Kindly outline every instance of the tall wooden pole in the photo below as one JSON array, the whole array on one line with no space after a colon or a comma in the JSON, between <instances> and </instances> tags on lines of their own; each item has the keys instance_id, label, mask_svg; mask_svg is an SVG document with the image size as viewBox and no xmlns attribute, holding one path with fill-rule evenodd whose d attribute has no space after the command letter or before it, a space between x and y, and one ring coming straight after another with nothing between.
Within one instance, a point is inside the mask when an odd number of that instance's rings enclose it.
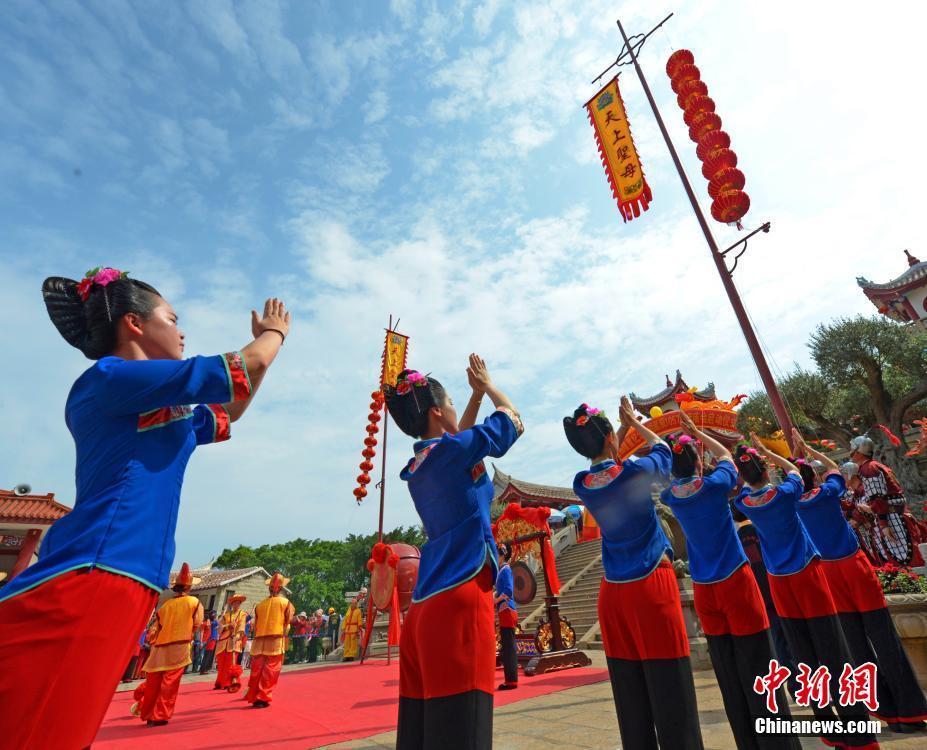
<instances>
[{"instance_id":1,"label":"tall wooden pole","mask_svg":"<svg viewBox=\"0 0 927 750\"><path fill-rule=\"evenodd\" d=\"M778 422L789 445L792 445L792 423L789 415L732 278L686 174L637 59L637 56L619 20L617 24L639 79L650 105L689 200L710 249L711 255L718 271L723 285L757 368Z\"/></svg>"}]
</instances>

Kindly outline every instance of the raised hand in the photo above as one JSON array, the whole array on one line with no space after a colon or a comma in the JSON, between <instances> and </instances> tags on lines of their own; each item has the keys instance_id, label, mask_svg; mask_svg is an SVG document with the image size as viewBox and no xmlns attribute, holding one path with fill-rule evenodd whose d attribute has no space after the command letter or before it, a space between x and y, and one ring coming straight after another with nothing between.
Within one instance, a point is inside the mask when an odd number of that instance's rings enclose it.
<instances>
[{"instance_id":1,"label":"raised hand","mask_svg":"<svg viewBox=\"0 0 927 750\"><path fill-rule=\"evenodd\" d=\"M637 424L637 420L634 414L634 410L632 404L627 396L622 396L621 398L619 410L619 419L621 424L626 427L632 427Z\"/></svg>"},{"instance_id":2,"label":"raised hand","mask_svg":"<svg viewBox=\"0 0 927 750\"><path fill-rule=\"evenodd\" d=\"M265 302L263 314L260 318L256 310L252 310L252 332L255 339L267 331L278 331L284 339L288 335L291 317L290 312L286 310L284 302L277 298L270 298Z\"/></svg>"},{"instance_id":3,"label":"raised hand","mask_svg":"<svg viewBox=\"0 0 927 750\"><path fill-rule=\"evenodd\" d=\"M682 426L683 426L688 434L695 436L699 431L688 413L680 409L680 418Z\"/></svg>"},{"instance_id":4,"label":"raised hand","mask_svg":"<svg viewBox=\"0 0 927 750\"><path fill-rule=\"evenodd\" d=\"M469 365L467 369L468 382L475 393L482 394L493 384L484 361L479 355L472 353L469 356Z\"/></svg>"}]
</instances>

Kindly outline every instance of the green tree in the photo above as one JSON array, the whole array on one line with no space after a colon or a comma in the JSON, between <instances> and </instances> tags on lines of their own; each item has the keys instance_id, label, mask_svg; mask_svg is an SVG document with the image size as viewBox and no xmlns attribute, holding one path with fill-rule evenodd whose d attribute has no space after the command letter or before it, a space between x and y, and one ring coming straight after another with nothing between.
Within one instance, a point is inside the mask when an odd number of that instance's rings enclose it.
<instances>
[{"instance_id":1,"label":"green tree","mask_svg":"<svg viewBox=\"0 0 927 750\"><path fill-rule=\"evenodd\" d=\"M225 569L261 566L271 573L278 570L290 579L291 599L298 611L330 607L342 609L345 591L355 591L370 582L366 564L377 535L351 535L341 541L296 539L288 542L252 548L242 545L234 549L225 549L215 562L215 568ZM386 542L405 542L419 547L426 541L421 527L399 527L383 535Z\"/></svg>"},{"instance_id":2,"label":"green tree","mask_svg":"<svg viewBox=\"0 0 927 750\"><path fill-rule=\"evenodd\" d=\"M854 318L840 318L817 327L808 344L817 369L813 371L796 368L779 383L782 394L798 426L820 437L828 437L847 449L853 435L868 433L879 445L878 456L893 467L906 490L921 497L927 490L927 482L918 471L916 461L905 457L903 423L923 415L927 402L927 332L903 326L881 316L872 318L858 316ZM753 393L741 411L739 422L742 429L768 434L778 428L765 392ZM871 428L881 423L902 439L902 446L895 448L881 431Z\"/></svg>"}]
</instances>

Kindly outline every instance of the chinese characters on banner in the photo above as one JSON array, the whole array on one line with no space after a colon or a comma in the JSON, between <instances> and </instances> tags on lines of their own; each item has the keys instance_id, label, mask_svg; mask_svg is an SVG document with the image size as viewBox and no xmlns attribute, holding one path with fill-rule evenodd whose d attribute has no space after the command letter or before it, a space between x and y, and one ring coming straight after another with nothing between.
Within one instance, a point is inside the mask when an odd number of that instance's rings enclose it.
<instances>
[{"instance_id":1,"label":"chinese characters on banner","mask_svg":"<svg viewBox=\"0 0 927 750\"><path fill-rule=\"evenodd\" d=\"M844 665L838 680L838 693L840 705L845 707L862 703L870 712L878 709L877 690L877 669L875 663L867 662L855 668L849 664ZM808 707L814 704L823 709L831 703L831 674L826 666L820 666L813 671L808 664L800 663L796 677L799 686L795 694L795 701L798 706ZM791 674L791 670L774 659L769 663L769 670L767 674L756 677L753 687L754 692L759 695L765 695L767 710L773 713L778 713L776 691L784 684Z\"/></svg>"},{"instance_id":2,"label":"chinese characters on banner","mask_svg":"<svg viewBox=\"0 0 927 750\"><path fill-rule=\"evenodd\" d=\"M616 76L585 105L594 130L600 156L623 218L625 222L640 215L641 210L647 210L652 197L651 191L644 177L639 158L634 145L624 105L619 90Z\"/></svg>"},{"instance_id":3,"label":"chinese characters on banner","mask_svg":"<svg viewBox=\"0 0 927 750\"><path fill-rule=\"evenodd\" d=\"M408 337L388 329L383 354L383 365L381 375L381 385L395 386L399 375L406 366Z\"/></svg>"}]
</instances>

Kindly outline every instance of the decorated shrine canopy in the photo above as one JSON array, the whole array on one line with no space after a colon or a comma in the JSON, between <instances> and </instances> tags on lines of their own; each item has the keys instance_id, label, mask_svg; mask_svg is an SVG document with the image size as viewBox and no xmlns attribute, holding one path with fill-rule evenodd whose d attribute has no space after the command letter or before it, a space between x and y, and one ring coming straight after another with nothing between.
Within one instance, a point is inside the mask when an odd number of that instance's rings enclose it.
<instances>
[{"instance_id":1,"label":"decorated shrine canopy","mask_svg":"<svg viewBox=\"0 0 927 750\"><path fill-rule=\"evenodd\" d=\"M705 409L703 403L694 400L681 402L680 406L693 421L699 429L722 430L735 433L737 429L737 413L731 410L720 408L713 408ZM682 430L681 410L672 410L642 423L658 435L663 436ZM636 430L629 430L619 449L619 454L622 460L626 459L645 446L645 442ZM720 404L724 402L715 402Z\"/></svg>"},{"instance_id":2,"label":"decorated shrine canopy","mask_svg":"<svg viewBox=\"0 0 927 750\"><path fill-rule=\"evenodd\" d=\"M873 282L863 277L857 277L857 282L863 292L880 313L902 323L919 323L923 326L927 326L927 262L922 262L905 249L908 266L906 271L891 281L880 283Z\"/></svg>"},{"instance_id":3,"label":"decorated shrine canopy","mask_svg":"<svg viewBox=\"0 0 927 750\"><path fill-rule=\"evenodd\" d=\"M551 510L546 507L525 508L511 502L492 526L493 535L497 543L507 543L511 546L514 560L522 559L532 553L542 562L548 590L553 597L559 595L560 583L557 573L555 557L550 542L551 531L548 521ZM532 535L544 531L546 536L528 541L515 542L516 539Z\"/></svg>"},{"instance_id":4,"label":"decorated shrine canopy","mask_svg":"<svg viewBox=\"0 0 927 750\"><path fill-rule=\"evenodd\" d=\"M599 153L613 193L625 222L639 216L642 210L647 210L652 199L651 191L646 181L631 133L626 111L619 91L617 75L585 105L594 130Z\"/></svg>"}]
</instances>

